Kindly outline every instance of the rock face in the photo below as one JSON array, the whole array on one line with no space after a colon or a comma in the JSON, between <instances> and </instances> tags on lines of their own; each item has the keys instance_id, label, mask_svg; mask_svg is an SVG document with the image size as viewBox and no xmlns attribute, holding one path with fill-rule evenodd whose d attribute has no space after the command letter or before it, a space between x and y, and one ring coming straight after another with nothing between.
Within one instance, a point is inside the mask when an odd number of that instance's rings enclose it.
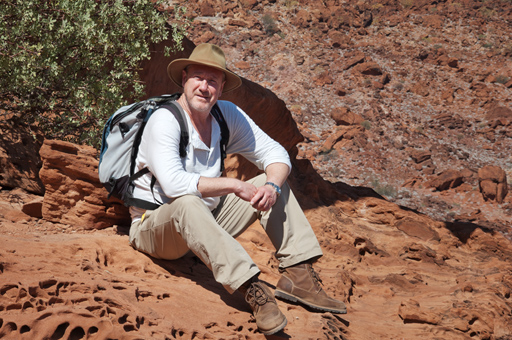
<instances>
[{"instance_id":1,"label":"rock face","mask_svg":"<svg viewBox=\"0 0 512 340\"><path fill-rule=\"evenodd\" d=\"M478 177L480 190L485 200L495 201L502 204L508 192L508 186L506 173L499 167L495 166L486 166L478 170Z\"/></svg>"},{"instance_id":2,"label":"rock face","mask_svg":"<svg viewBox=\"0 0 512 340\"><path fill-rule=\"evenodd\" d=\"M97 169L98 169L97 150L87 146L80 146L70 143L61 141L45 140L40 152L43 165L39 175L45 187L45 194L42 206L42 217L49 221L95 229L102 229L116 224L129 225L129 216L126 209L122 203L113 199L107 202L107 193L99 181Z\"/></svg>"}]
</instances>

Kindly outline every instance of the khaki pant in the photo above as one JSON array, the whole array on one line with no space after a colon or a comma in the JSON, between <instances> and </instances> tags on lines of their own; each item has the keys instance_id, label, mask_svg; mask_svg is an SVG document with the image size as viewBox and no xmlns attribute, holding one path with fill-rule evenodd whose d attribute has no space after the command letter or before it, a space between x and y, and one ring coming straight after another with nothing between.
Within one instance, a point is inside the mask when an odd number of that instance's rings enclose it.
<instances>
[{"instance_id":1,"label":"khaki pant","mask_svg":"<svg viewBox=\"0 0 512 340\"><path fill-rule=\"evenodd\" d=\"M282 268L321 256L322 252L315 235L296 199L286 183L272 210L263 213L256 210L247 202L232 194L223 197L218 207L212 213L199 197L191 195L182 196L152 211L147 211L143 221L133 223L130 229L130 242L133 247L156 258L172 260L182 257L190 250L202 260L212 271L216 281L220 283L231 293L253 276L259 273L259 269L235 237L239 235L258 219L276 249L276 256ZM247 181L258 187L264 185L266 178L264 174Z\"/></svg>"}]
</instances>

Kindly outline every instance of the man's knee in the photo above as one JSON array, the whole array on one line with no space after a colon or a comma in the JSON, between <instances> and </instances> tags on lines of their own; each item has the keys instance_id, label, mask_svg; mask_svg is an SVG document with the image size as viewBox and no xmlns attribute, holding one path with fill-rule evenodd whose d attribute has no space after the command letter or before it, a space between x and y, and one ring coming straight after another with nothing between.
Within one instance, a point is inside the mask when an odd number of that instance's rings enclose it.
<instances>
[{"instance_id":1,"label":"man's knee","mask_svg":"<svg viewBox=\"0 0 512 340\"><path fill-rule=\"evenodd\" d=\"M192 195L185 195L174 199L171 203L172 207L176 209L189 209L191 208L196 209L199 207L204 207L206 206L204 202L198 196Z\"/></svg>"},{"instance_id":2,"label":"man's knee","mask_svg":"<svg viewBox=\"0 0 512 340\"><path fill-rule=\"evenodd\" d=\"M159 207L155 212L155 216L159 216L157 218L166 218L172 217L176 218L180 216L179 218L186 216L189 216L189 213L198 214L202 211L209 212L209 210L205 203L198 197L193 195L185 195L177 198L170 202Z\"/></svg>"}]
</instances>

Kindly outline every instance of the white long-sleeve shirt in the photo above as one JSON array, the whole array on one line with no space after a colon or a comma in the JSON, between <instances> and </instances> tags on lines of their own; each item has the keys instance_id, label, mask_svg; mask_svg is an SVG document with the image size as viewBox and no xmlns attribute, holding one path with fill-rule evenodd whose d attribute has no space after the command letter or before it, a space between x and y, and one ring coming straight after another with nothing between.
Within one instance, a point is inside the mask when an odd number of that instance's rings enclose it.
<instances>
[{"instance_id":1,"label":"white long-sleeve shirt","mask_svg":"<svg viewBox=\"0 0 512 340\"><path fill-rule=\"evenodd\" d=\"M221 176L220 168L221 164L220 142L221 134L220 127L216 120L212 118L212 130L211 147L206 146L201 140L198 133L193 126L189 116L185 113L189 135L189 142L186 149L187 153L185 158L181 158L179 154L179 144L181 134L179 124L174 116L169 110L162 108L154 112L147 124L144 131L136 161L136 172L146 167L151 171L135 181L134 197L148 201L166 203L177 197L189 194L201 197L198 186L200 176L213 178ZM218 105L223 114L229 129L230 137L227 146L227 154L235 153L243 156L262 170L272 163L285 163L291 168L289 156L285 149L259 128L245 112L231 102L219 100ZM129 207L133 223L140 219L145 210L134 207ZM203 200L212 211L218 204L221 197L204 197ZM153 174L157 180L152 193L150 187Z\"/></svg>"}]
</instances>

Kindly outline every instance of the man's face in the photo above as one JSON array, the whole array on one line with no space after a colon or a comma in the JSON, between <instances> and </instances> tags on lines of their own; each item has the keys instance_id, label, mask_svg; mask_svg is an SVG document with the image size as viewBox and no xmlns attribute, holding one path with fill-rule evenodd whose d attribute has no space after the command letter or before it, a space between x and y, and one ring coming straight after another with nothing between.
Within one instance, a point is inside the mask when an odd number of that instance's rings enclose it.
<instances>
[{"instance_id":1,"label":"man's face","mask_svg":"<svg viewBox=\"0 0 512 340\"><path fill-rule=\"evenodd\" d=\"M197 65L190 65L183 71L182 78L182 82L184 90L184 95L192 114L195 110L201 113L209 113L212 107L222 93L222 91L224 84L224 73L221 71L207 66Z\"/></svg>"}]
</instances>

